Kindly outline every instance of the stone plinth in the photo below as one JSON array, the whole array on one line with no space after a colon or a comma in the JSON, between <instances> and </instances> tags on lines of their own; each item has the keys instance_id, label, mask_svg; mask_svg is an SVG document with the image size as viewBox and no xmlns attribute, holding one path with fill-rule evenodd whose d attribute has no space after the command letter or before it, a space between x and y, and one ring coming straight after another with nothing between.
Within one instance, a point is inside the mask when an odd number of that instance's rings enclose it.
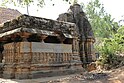
<instances>
[{"instance_id":1,"label":"stone plinth","mask_svg":"<svg viewBox=\"0 0 124 83\"><path fill-rule=\"evenodd\" d=\"M74 47L70 44L52 44L48 43L34 42L18 42L16 43L12 43L6 44L4 45L4 49L3 56L4 54L5 63L3 75L4 78L13 78L20 79L33 78L38 77L51 76L65 74L69 74L79 72L82 70L80 58L77 52L73 52L72 48Z\"/></svg>"},{"instance_id":2,"label":"stone plinth","mask_svg":"<svg viewBox=\"0 0 124 83\"><path fill-rule=\"evenodd\" d=\"M15 72L16 70L14 65L8 65L10 64L6 65L3 67L3 78L11 79L10 78L12 79L15 78Z\"/></svg>"}]
</instances>

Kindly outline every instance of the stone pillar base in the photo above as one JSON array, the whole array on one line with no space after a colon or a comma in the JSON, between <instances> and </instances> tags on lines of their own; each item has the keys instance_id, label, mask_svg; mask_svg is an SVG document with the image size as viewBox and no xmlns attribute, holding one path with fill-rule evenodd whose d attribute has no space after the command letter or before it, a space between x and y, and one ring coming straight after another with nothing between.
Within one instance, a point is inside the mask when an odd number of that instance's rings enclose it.
<instances>
[{"instance_id":1,"label":"stone pillar base","mask_svg":"<svg viewBox=\"0 0 124 83\"><path fill-rule=\"evenodd\" d=\"M3 78L10 79L16 78L15 77L15 66L10 64L11 65L5 65L3 68Z\"/></svg>"},{"instance_id":2,"label":"stone pillar base","mask_svg":"<svg viewBox=\"0 0 124 83\"><path fill-rule=\"evenodd\" d=\"M30 69L33 71L30 72L31 78L34 78L32 79L36 78L47 77L56 76L67 75L71 74L80 73L84 71L83 66L82 68L82 64L72 64L68 65L70 64L63 65L65 64L61 65L47 66L48 67L43 66L39 67L41 66L36 66L36 64L33 68L32 66L33 69ZM41 69L42 68L42 70L38 70Z\"/></svg>"},{"instance_id":3,"label":"stone pillar base","mask_svg":"<svg viewBox=\"0 0 124 83\"><path fill-rule=\"evenodd\" d=\"M23 65L25 64L18 66L17 65L15 75L15 79L29 79L30 70L30 66L27 64Z\"/></svg>"}]
</instances>

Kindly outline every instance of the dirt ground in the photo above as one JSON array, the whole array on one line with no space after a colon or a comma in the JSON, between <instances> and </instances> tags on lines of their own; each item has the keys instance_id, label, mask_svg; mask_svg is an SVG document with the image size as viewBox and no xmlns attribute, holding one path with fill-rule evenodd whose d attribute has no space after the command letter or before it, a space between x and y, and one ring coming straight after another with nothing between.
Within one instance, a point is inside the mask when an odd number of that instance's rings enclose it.
<instances>
[{"instance_id":1,"label":"dirt ground","mask_svg":"<svg viewBox=\"0 0 124 83\"><path fill-rule=\"evenodd\" d=\"M32 79L19 80L15 79L4 79L0 78L0 83L124 83L124 66L122 67L108 71L95 71L97 70L90 72L84 72L80 74L76 74L63 76L49 77L45 78L44 76L44 78Z\"/></svg>"},{"instance_id":2,"label":"dirt ground","mask_svg":"<svg viewBox=\"0 0 124 83\"><path fill-rule=\"evenodd\" d=\"M87 72L80 74L79 74L72 76L64 78L59 79L57 80L46 82L47 83L124 83L124 65L123 67L115 69L108 71L96 71L96 70L91 72Z\"/></svg>"}]
</instances>

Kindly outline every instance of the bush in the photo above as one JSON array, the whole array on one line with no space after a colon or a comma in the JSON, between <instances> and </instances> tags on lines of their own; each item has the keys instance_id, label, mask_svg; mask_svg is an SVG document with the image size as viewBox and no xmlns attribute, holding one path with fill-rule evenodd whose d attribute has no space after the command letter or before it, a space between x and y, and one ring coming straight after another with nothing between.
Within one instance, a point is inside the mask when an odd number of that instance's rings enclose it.
<instances>
[{"instance_id":1,"label":"bush","mask_svg":"<svg viewBox=\"0 0 124 83\"><path fill-rule=\"evenodd\" d=\"M102 65L100 66L109 65L108 67L111 67L109 68L114 67L115 67L119 65L121 61L119 58L119 55L122 51L123 53L124 48L124 44L123 41L124 43L123 36L117 33L118 34L113 35L111 38L107 38L103 39L103 41L101 45L100 44L99 49L100 55L101 55L97 61L97 64Z\"/></svg>"}]
</instances>

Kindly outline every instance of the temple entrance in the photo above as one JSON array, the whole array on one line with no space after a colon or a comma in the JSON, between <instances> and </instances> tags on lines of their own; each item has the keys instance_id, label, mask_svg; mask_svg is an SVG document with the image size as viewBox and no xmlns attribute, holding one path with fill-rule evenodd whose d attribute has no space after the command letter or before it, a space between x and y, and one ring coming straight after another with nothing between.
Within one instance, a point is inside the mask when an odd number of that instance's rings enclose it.
<instances>
[{"instance_id":1,"label":"temple entrance","mask_svg":"<svg viewBox=\"0 0 124 83\"><path fill-rule=\"evenodd\" d=\"M30 37L26 39L30 42L40 42L40 36L37 35L37 34L33 34L29 36Z\"/></svg>"}]
</instances>

